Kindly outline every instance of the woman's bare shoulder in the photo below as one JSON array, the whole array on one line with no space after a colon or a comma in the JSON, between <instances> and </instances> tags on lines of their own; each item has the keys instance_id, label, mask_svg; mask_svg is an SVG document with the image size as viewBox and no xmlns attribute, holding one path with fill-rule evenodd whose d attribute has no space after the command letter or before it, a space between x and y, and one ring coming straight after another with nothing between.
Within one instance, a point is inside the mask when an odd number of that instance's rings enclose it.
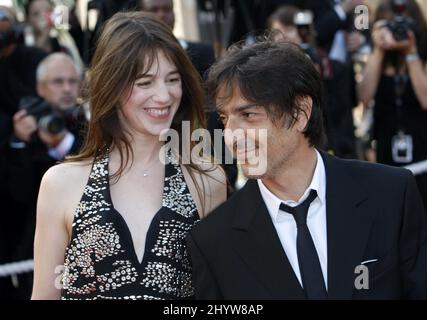
<instances>
[{"instance_id":1,"label":"woman's bare shoulder","mask_svg":"<svg viewBox=\"0 0 427 320\"><path fill-rule=\"evenodd\" d=\"M83 193L84 188L88 180L92 165L92 161L83 161L81 162L66 162L53 166L47 170L43 177L40 189L39 197L39 201L44 199L49 200L50 206L57 207L56 209L72 215L75 208Z\"/></svg>"},{"instance_id":2,"label":"woman's bare shoulder","mask_svg":"<svg viewBox=\"0 0 427 320\"><path fill-rule=\"evenodd\" d=\"M43 178L44 181L57 186L57 187L64 186L69 186L75 182L80 182L83 178L88 178L90 171L92 167L92 161L88 161L70 162L64 162L53 166L47 170Z\"/></svg>"}]
</instances>

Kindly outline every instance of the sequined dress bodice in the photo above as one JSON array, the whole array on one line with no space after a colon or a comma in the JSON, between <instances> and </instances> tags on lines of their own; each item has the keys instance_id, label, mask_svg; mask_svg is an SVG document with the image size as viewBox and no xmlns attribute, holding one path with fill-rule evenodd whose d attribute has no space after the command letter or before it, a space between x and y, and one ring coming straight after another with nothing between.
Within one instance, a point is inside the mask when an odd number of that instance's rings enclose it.
<instances>
[{"instance_id":1,"label":"sequined dress bodice","mask_svg":"<svg viewBox=\"0 0 427 320\"><path fill-rule=\"evenodd\" d=\"M75 212L70 243L66 248L62 281L62 299L179 299L192 298L194 294L191 273L191 267L187 256L185 239L188 232L199 219L197 209L187 186L181 169L175 157L170 152L167 156L168 162L165 166L165 177L162 206L153 218L147 232L144 255L141 264L137 258L129 229L121 214L113 207L109 188L108 155L96 159L94 163L82 197Z\"/></svg>"}]
</instances>

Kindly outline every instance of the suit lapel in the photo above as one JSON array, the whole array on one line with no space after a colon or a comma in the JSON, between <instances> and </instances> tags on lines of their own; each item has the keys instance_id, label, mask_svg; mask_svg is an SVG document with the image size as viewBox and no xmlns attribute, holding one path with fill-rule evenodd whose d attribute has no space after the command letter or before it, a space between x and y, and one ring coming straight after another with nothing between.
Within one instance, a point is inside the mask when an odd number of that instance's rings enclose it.
<instances>
[{"instance_id":1,"label":"suit lapel","mask_svg":"<svg viewBox=\"0 0 427 320\"><path fill-rule=\"evenodd\" d=\"M328 251L328 299L351 299L355 288L354 283L356 277L355 270L362 260L375 212L370 209L370 200L363 187L349 171L351 165L347 165L342 161L321 151L326 173L327 243ZM271 294L273 299L305 299L304 293L282 247L267 209L260 194L256 180L249 180L245 187L241 191L233 228L234 249Z\"/></svg>"},{"instance_id":2,"label":"suit lapel","mask_svg":"<svg viewBox=\"0 0 427 320\"><path fill-rule=\"evenodd\" d=\"M256 180L249 180L240 194L240 200L233 227L233 240L235 250L256 276L258 279L270 293L273 299L305 299L304 293L283 249L267 209L260 194Z\"/></svg>"},{"instance_id":3,"label":"suit lapel","mask_svg":"<svg viewBox=\"0 0 427 320\"><path fill-rule=\"evenodd\" d=\"M369 201L362 185L357 183L357 177L353 177L349 171L349 165L345 165L343 160L339 160L323 152L321 152L325 164L326 176L326 201L327 223L328 273L328 295L329 299L351 299L355 288L354 283L356 277L355 268L362 260L374 214L368 207Z\"/></svg>"}]
</instances>

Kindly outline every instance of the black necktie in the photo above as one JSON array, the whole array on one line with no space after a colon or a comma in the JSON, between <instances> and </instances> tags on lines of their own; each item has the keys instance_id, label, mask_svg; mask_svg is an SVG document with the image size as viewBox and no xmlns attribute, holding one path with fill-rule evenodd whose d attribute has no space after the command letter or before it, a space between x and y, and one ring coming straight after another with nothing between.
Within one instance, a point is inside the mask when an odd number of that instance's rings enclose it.
<instances>
[{"instance_id":1,"label":"black necktie","mask_svg":"<svg viewBox=\"0 0 427 320\"><path fill-rule=\"evenodd\" d=\"M301 274L302 282L307 298L316 300L327 299L327 293L324 281L320 263L318 255L312 238L306 222L309 208L311 203L317 196L316 190L311 190L308 198L296 207L291 207L281 202L280 209L293 215L297 226L297 251L299 266Z\"/></svg>"}]
</instances>

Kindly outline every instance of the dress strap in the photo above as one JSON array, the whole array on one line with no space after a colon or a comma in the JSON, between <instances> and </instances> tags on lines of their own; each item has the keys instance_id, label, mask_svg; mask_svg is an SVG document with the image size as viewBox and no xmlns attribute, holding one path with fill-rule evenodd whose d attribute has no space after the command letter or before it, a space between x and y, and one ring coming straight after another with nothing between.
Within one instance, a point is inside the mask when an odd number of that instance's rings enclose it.
<instances>
[{"instance_id":1,"label":"dress strap","mask_svg":"<svg viewBox=\"0 0 427 320\"><path fill-rule=\"evenodd\" d=\"M172 151L167 151L166 157L165 180L164 185L163 206L168 208L180 215L186 218L191 218L198 214L197 212L197 208L185 180L178 158Z\"/></svg>"},{"instance_id":2,"label":"dress strap","mask_svg":"<svg viewBox=\"0 0 427 320\"><path fill-rule=\"evenodd\" d=\"M95 158L93 163L89 178L89 183L87 184L96 184L104 180L108 183L109 174L108 169L109 156L108 152L102 154L98 154Z\"/></svg>"}]
</instances>

